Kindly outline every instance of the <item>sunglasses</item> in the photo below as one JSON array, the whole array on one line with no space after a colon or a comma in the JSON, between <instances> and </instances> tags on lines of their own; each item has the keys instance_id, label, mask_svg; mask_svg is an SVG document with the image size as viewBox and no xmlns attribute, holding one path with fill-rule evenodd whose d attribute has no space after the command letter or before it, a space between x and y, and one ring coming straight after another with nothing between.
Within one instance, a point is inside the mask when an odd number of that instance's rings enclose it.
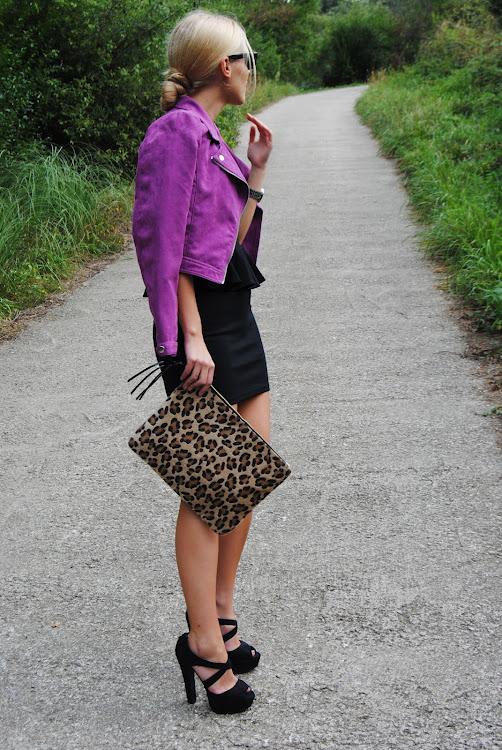
<instances>
[{"instance_id":1,"label":"sunglasses","mask_svg":"<svg viewBox=\"0 0 502 750\"><path fill-rule=\"evenodd\" d=\"M250 56L248 52L243 53L228 55L228 59L232 60L244 58L247 68L251 71L251 61ZM256 67L257 62L258 52L254 51L253 52L254 63Z\"/></svg>"}]
</instances>

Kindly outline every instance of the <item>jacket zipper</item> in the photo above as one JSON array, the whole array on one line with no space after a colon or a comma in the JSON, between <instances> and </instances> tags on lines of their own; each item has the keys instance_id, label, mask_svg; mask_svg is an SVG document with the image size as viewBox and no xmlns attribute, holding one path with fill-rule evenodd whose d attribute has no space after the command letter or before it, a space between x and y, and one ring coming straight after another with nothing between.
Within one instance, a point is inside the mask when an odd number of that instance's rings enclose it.
<instances>
[{"instance_id":1,"label":"jacket zipper","mask_svg":"<svg viewBox=\"0 0 502 750\"><path fill-rule=\"evenodd\" d=\"M249 186L246 180L230 170L225 167L221 162L221 160L216 160L212 157L215 157L217 155L212 155L214 156L211 156L211 160L215 161L219 167L245 184L248 190L248 198L249 196Z\"/></svg>"}]
</instances>

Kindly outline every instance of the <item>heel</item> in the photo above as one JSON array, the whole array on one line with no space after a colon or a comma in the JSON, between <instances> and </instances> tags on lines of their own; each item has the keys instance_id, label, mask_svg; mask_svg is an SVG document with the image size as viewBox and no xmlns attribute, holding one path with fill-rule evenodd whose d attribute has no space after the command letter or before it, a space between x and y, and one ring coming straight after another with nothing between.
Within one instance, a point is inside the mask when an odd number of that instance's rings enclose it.
<instances>
[{"instance_id":1,"label":"heel","mask_svg":"<svg viewBox=\"0 0 502 750\"><path fill-rule=\"evenodd\" d=\"M183 641L183 635L177 640L175 651L177 659L181 669L184 682L187 700L188 703L192 704L196 702L195 674L192 667L191 660L186 660L185 655L184 657L185 651Z\"/></svg>"},{"instance_id":2,"label":"heel","mask_svg":"<svg viewBox=\"0 0 502 750\"><path fill-rule=\"evenodd\" d=\"M205 688L209 706L213 712L225 714L236 713L244 711L250 707L254 700L255 694L248 684L239 678L235 684L229 689L220 693L215 693L209 690L210 686L216 682L226 671L232 669L231 663L229 659L225 662L213 662L199 656L191 650L188 641L188 633L183 633L178 639L175 650L176 656L181 667L188 703L195 703L196 699L194 666L199 665L217 669L216 673L205 679L200 678Z\"/></svg>"}]
</instances>

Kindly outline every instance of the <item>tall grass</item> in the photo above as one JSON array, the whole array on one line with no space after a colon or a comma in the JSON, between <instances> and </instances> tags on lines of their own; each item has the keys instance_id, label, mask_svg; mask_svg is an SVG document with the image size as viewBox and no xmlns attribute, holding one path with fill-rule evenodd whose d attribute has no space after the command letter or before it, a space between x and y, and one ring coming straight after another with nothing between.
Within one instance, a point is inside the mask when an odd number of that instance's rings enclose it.
<instances>
[{"instance_id":1,"label":"tall grass","mask_svg":"<svg viewBox=\"0 0 502 750\"><path fill-rule=\"evenodd\" d=\"M0 152L0 319L12 319L20 309L40 303L51 293L62 289L64 280L72 277L84 261L92 257L121 250L130 230L130 221L134 195L134 181L120 169L114 158L96 149L88 149L77 156L54 146L46 147L37 141L14 153ZM230 146L236 146L238 129L247 111L256 112L267 103L300 90L289 83L263 81L249 100L240 107L226 107L217 122Z\"/></svg>"},{"instance_id":2,"label":"tall grass","mask_svg":"<svg viewBox=\"0 0 502 750\"><path fill-rule=\"evenodd\" d=\"M450 269L448 288L473 305L481 326L494 331L502 331L502 239L500 130L502 123L502 114L497 93L502 77L500 65L500 35L494 34L485 39L462 67L445 72L436 68L433 76L427 67L434 71L434 60L429 59L426 67L422 61L403 70L379 75L356 104L356 109L378 138L384 153L397 159L404 175L411 202L423 224L420 234L423 247L429 253L446 261Z\"/></svg>"},{"instance_id":3,"label":"tall grass","mask_svg":"<svg viewBox=\"0 0 502 750\"><path fill-rule=\"evenodd\" d=\"M55 147L48 149L35 142L14 156L4 152L0 154L0 318L12 318L18 310L41 302L50 293L61 289L63 280L71 276L82 261L105 252L112 252L123 248L124 238L120 229L129 216L132 188L118 176L112 165L96 155L70 155Z\"/></svg>"}]
</instances>

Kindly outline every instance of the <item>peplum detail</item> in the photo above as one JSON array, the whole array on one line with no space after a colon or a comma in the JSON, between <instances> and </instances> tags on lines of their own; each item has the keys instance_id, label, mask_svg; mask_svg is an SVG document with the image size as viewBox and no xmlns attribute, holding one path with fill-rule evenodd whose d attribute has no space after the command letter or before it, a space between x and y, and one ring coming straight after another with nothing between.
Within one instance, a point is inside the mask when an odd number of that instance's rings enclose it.
<instances>
[{"instance_id":1,"label":"peplum detail","mask_svg":"<svg viewBox=\"0 0 502 750\"><path fill-rule=\"evenodd\" d=\"M195 289L202 289L218 291L227 290L235 291L242 289L251 289L256 288L261 285L265 278L242 244L236 241L233 253L228 265L224 283L220 284L192 273L192 277ZM146 287L142 297L148 297Z\"/></svg>"},{"instance_id":2,"label":"peplum detail","mask_svg":"<svg viewBox=\"0 0 502 750\"><path fill-rule=\"evenodd\" d=\"M224 283L220 284L199 276L192 275L195 288L211 289L216 291L227 290L252 289L258 287L265 279L265 278L249 255L243 245L236 241L233 253L228 265Z\"/></svg>"}]
</instances>

